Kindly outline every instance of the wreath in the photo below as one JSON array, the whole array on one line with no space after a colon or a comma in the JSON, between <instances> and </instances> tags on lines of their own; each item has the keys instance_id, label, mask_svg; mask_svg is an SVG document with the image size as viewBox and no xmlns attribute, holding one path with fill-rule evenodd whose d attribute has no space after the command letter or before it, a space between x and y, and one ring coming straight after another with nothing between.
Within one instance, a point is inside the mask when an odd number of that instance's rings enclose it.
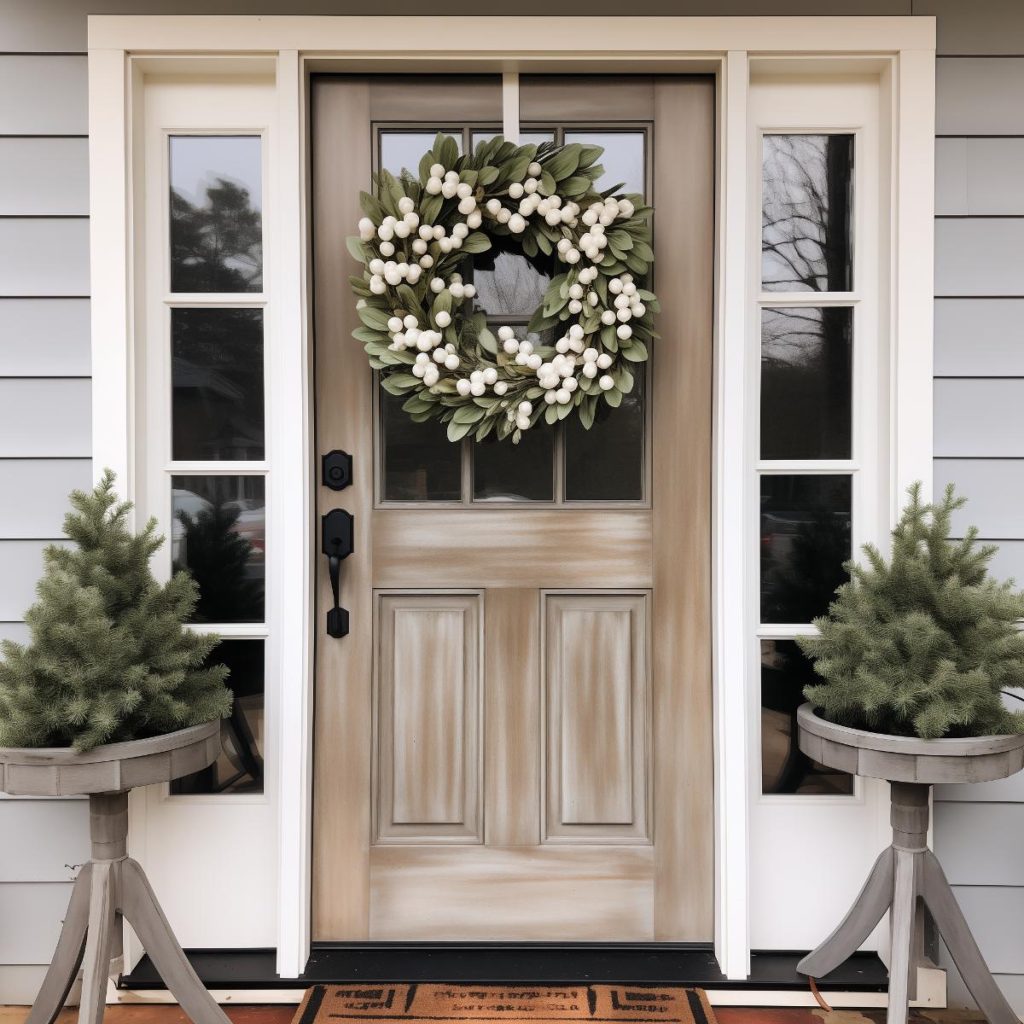
<instances>
[{"instance_id":1,"label":"wreath","mask_svg":"<svg viewBox=\"0 0 1024 1024\"><path fill-rule=\"evenodd\" d=\"M460 156L454 139L439 134L419 163L418 174L380 172L374 176L374 194L362 193L359 235L348 238L350 253L365 266L362 276L351 278L361 325L352 334L362 342L388 393L408 396L402 407L418 423L439 418L453 442L472 433L479 441L491 434L517 442L542 419L550 425L576 412L584 428L591 428L601 402L615 408L634 387L633 367L647 360L657 299L643 285L653 260L649 221L651 211L640 196L597 191L602 147L577 144L517 145L500 137L481 143L473 153ZM492 249L492 241L556 270L526 330L532 336L557 328L554 345L518 338L510 325L489 331L484 313L474 308L475 286L463 277L473 256Z\"/></svg>"}]
</instances>

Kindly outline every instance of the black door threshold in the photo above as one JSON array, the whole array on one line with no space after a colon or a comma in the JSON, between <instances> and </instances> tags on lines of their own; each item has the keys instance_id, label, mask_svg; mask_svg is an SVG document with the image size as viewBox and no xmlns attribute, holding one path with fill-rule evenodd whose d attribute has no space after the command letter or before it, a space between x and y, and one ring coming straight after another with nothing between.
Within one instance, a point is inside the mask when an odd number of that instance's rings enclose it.
<instances>
[{"instance_id":1,"label":"black door threshold","mask_svg":"<svg viewBox=\"0 0 1024 1024\"><path fill-rule=\"evenodd\" d=\"M807 990L807 979L795 971L803 952L788 951L753 952L751 976L743 982L724 978L710 945L665 943L472 943L316 943L300 979L277 977L274 949L200 949L186 951L190 961L207 988L254 990L293 989L316 984L430 982L557 984L608 983L689 985L708 989ZM822 991L884 992L888 982L885 968L875 953L859 953L818 984ZM149 958L145 956L131 973L120 978L119 987L137 990L156 990L164 987Z\"/></svg>"}]
</instances>

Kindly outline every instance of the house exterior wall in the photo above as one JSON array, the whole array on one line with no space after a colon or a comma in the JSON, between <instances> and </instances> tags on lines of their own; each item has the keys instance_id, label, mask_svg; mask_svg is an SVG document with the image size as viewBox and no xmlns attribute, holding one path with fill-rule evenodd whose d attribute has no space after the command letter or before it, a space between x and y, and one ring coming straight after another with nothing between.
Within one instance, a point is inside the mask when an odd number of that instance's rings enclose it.
<instances>
[{"instance_id":1,"label":"house exterior wall","mask_svg":"<svg viewBox=\"0 0 1024 1024\"><path fill-rule=\"evenodd\" d=\"M326 1L298 3L191 0L153 0L100 4L86 0L1 0L0 5L0 259L0 636L24 639L23 610L31 602L45 542L58 537L68 489L91 480L88 282L88 180L86 125L86 13L344 13L346 5ZM1014 0L983 0L965 7L959 0L867 0L844 2L683 0L673 5L641 4L652 13L707 15L933 14L938 16L937 212L936 239L936 487L951 479L972 498L967 517L1002 546L997 569L1024 580L1024 528L1014 499L1024 491L1024 340L1017 316L1024 306L1024 78L1024 9ZM84 801L3 800L1 804L0 887L0 1003L31 1000L56 939L75 866L87 857L87 816ZM988 786L949 788L937 796L936 844L987 957L1019 1010L1024 1007L1024 874L1013 844L973 843L978 834L1024 835L1024 782L1012 780ZM551 13L550 2L524 0L520 13ZM479 13L478 3L448 0L445 11ZM415 3L395 4L393 14L417 10Z\"/></svg>"}]
</instances>

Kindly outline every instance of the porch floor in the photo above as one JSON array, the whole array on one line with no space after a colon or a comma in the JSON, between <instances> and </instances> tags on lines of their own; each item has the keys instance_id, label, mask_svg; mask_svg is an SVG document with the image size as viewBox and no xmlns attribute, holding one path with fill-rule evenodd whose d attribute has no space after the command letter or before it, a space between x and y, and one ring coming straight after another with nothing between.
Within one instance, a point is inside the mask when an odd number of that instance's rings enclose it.
<instances>
[{"instance_id":1,"label":"porch floor","mask_svg":"<svg viewBox=\"0 0 1024 1024\"><path fill-rule=\"evenodd\" d=\"M714 1009L719 1024L881 1024L885 1019L885 1010L838 1010L830 1013L817 1009L797 1009L720 1007ZM106 1024L189 1024L188 1019L176 1005L125 1006L109 1006L105 1018ZM295 1012L294 1005L269 1005L225 1006L224 1010L234 1024L290 1024ZM911 1011L910 1024L984 1024L983 1018L975 1013L949 1010ZM0 1024L23 1024L27 1015L27 1006L0 1006ZM77 1009L66 1009L61 1014L55 1024L77 1024Z\"/></svg>"}]
</instances>

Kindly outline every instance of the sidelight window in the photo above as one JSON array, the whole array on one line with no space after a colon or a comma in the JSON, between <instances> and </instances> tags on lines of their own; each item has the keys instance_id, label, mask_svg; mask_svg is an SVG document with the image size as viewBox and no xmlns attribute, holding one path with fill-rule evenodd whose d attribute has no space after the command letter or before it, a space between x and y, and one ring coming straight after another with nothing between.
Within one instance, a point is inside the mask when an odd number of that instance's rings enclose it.
<instances>
[{"instance_id":1,"label":"sidelight window","mask_svg":"<svg viewBox=\"0 0 1024 1024\"><path fill-rule=\"evenodd\" d=\"M233 714L222 725L223 754L210 768L171 783L171 794L262 793L263 781L267 526L266 522L265 303L263 267L263 141L260 135L169 135L166 150L168 188L166 267L163 319L167 373L159 397L170 424L159 501L167 531L171 570L188 572L197 584L198 600L191 622L194 629L226 636L210 656L210 664L226 664L235 700Z\"/></svg>"},{"instance_id":2,"label":"sidelight window","mask_svg":"<svg viewBox=\"0 0 1024 1024\"><path fill-rule=\"evenodd\" d=\"M854 290L855 134L766 133L761 136L761 249L759 313L759 436L758 447L760 663L762 792L766 794L852 794L852 777L817 765L799 751L796 740L796 710L803 702L803 687L815 679L812 664L802 654L796 638L813 631L812 619L825 613L837 587L847 579L843 564L852 554L859 479L858 411L854 402L856 374L860 366L859 297Z\"/></svg>"}]
</instances>

